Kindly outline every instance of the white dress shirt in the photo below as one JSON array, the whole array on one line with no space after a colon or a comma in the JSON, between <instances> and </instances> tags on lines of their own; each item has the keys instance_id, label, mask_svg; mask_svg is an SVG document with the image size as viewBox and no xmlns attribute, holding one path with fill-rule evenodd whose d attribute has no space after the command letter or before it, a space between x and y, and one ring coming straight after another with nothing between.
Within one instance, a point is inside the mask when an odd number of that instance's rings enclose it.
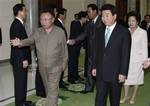
<instances>
[{"instance_id":1,"label":"white dress shirt","mask_svg":"<svg viewBox=\"0 0 150 106\"><path fill-rule=\"evenodd\" d=\"M110 26L106 26L105 33L106 35L106 30L107 28L110 29L110 30L108 38L109 39L117 23L115 22L114 24Z\"/></svg>"}]
</instances>

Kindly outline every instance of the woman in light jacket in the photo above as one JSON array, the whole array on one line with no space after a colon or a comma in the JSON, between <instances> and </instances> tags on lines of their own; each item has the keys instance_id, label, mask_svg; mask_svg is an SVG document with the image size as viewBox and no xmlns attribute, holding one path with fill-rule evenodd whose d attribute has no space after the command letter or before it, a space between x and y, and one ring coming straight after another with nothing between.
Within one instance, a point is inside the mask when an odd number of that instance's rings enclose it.
<instances>
[{"instance_id":1,"label":"woman in light jacket","mask_svg":"<svg viewBox=\"0 0 150 106\"><path fill-rule=\"evenodd\" d=\"M128 15L128 20L129 30L131 34L132 40L131 48L130 61L128 75L127 79L124 84L124 91L125 91L123 99L119 102L121 103L125 103L125 102L130 99L129 103L132 104L136 103L135 102L135 100L139 86L140 84L141 86L144 82L143 64L146 59L147 59L148 55L148 51L147 36L147 32L139 27L138 25L139 19L139 15L138 17L137 13L132 11ZM132 96L130 97L129 98L128 93L130 86L133 86L134 91L133 89Z\"/></svg>"}]
</instances>

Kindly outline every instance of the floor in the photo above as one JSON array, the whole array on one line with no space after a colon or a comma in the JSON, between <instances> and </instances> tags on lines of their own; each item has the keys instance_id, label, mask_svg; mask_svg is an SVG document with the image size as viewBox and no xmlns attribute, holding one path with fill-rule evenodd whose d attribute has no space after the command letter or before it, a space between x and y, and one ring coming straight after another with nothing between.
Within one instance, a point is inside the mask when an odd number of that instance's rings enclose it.
<instances>
[{"instance_id":1,"label":"floor","mask_svg":"<svg viewBox=\"0 0 150 106\"><path fill-rule=\"evenodd\" d=\"M14 92L13 93L14 87L13 75L11 66L8 61L4 63L0 63L0 106L14 106L14 100L13 96ZM62 99L62 103L58 106L94 106L95 96L95 92L93 93L86 94L82 94L78 92L74 92L61 90L60 91L59 95ZM145 81L143 86L141 86L137 96L136 103L137 104L131 106L150 106L150 94L149 96L150 88L150 72L146 71L148 72L145 72ZM28 95L31 95L27 97L29 98L28 99L33 101L35 102L40 101L38 100L42 98L40 98L35 95L34 87L35 83L35 71L34 70L30 71L29 70L28 81ZM127 103L120 105L121 106L130 106L130 105L127 101ZM10 105L7 105L8 104Z\"/></svg>"},{"instance_id":2,"label":"floor","mask_svg":"<svg viewBox=\"0 0 150 106\"><path fill-rule=\"evenodd\" d=\"M13 77L12 68L9 62L4 62L6 63L0 63L0 106L3 106L7 104L12 102L14 100L13 96L14 98L14 81ZM34 87L35 75L35 71L33 70L31 71L29 71L28 76L28 95L30 95L34 93L35 91L34 92L35 85Z\"/></svg>"},{"instance_id":3,"label":"floor","mask_svg":"<svg viewBox=\"0 0 150 106\"><path fill-rule=\"evenodd\" d=\"M3 62L5 63L0 62L0 106L4 106L11 103L14 104L11 102L14 102L14 81L13 77L12 68L9 62L9 61L7 62ZM36 70L29 70L28 77L28 93L26 94L31 95L33 95L33 98L32 96L30 97L36 101L38 99L32 94L35 94L35 74ZM80 61L79 59L80 63L79 66L82 67L83 67L84 61L84 53L81 52ZM37 66L35 65L32 66L35 67ZM32 68L34 69L36 68ZM66 81L66 78L65 79Z\"/></svg>"}]
</instances>

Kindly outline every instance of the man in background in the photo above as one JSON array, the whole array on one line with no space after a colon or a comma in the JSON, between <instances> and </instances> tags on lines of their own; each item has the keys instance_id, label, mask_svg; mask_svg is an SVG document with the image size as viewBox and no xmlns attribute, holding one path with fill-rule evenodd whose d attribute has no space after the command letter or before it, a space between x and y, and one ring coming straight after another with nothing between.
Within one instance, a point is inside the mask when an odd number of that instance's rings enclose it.
<instances>
[{"instance_id":1,"label":"man in background","mask_svg":"<svg viewBox=\"0 0 150 106\"><path fill-rule=\"evenodd\" d=\"M65 33L66 38L66 40L68 36L67 33L64 23L64 22L66 18L66 14L67 10L64 8L58 8L57 10L57 14L56 18L54 22L55 25L63 29Z\"/></svg>"},{"instance_id":2,"label":"man in background","mask_svg":"<svg viewBox=\"0 0 150 106\"><path fill-rule=\"evenodd\" d=\"M32 102L30 101L26 101L27 87L27 81L28 67L30 63L31 65L31 60L30 47L28 46L26 47L21 48L15 47L11 47L11 53L10 60L13 70L14 80L14 84L15 90L14 88L15 102L15 106L31 106ZM22 40L27 38L27 34L24 25L24 23L27 17L27 14L26 9L24 4L17 4L13 7L13 11L15 18L12 24L11 23L10 32L10 39L15 39L16 37Z\"/></svg>"},{"instance_id":3,"label":"man in background","mask_svg":"<svg viewBox=\"0 0 150 106\"><path fill-rule=\"evenodd\" d=\"M80 77L78 68L79 64L79 60L81 45L82 47L82 42L79 43L74 45L68 45L69 56L68 67L68 82L72 83L73 84L81 82L83 79ZM74 39L80 36L81 34L82 33L83 33L85 28L84 26L87 20L87 13L83 11L80 11L78 14L78 20L71 23L70 30L70 34L69 39Z\"/></svg>"},{"instance_id":4,"label":"man in background","mask_svg":"<svg viewBox=\"0 0 150 106\"><path fill-rule=\"evenodd\" d=\"M98 13L98 9L97 5L93 4L89 4L87 7L87 12L89 20L86 25L85 27L85 31L81 34L83 35L81 35L75 39L69 39L68 43L69 45L73 45L77 43L81 42L86 39L87 39L86 57L84 58L87 58L87 61L85 65L87 65L84 67L87 67L85 71L86 80L85 85L85 89L80 93L84 93L84 94L86 93L93 92L95 84L95 77L93 77L91 73L93 62L92 64L93 55L92 57L93 52L92 54L93 43L94 43L93 41L95 37L95 29L100 26L102 25L101 20L101 18Z\"/></svg>"},{"instance_id":5,"label":"man in background","mask_svg":"<svg viewBox=\"0 0 150 106\"><path fill-rule=\"evenodd\" d=\"M67 32L65 27L64 22L66 18L66 11L68 11L64 8L58 8L57 10L57 14L56 18L54 22L54 24L63 30L65 34L66 39L66 41L68 37ZM63 81L64 71L61 76L61 81L60 79L59 86L61 88L65 88L63 89L67 90L67 87L65 86L69 85Z\"/></svg>"}]
</instances>

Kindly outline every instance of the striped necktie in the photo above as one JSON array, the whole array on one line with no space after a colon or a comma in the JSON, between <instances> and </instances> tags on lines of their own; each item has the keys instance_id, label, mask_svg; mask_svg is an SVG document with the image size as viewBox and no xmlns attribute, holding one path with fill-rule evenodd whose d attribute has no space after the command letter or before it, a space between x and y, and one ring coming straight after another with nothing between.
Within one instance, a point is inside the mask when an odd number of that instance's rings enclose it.
<instances>
[{"instance_id":1,"label":"striped necktie","mask_svg":"<svg viewBox=\"0 0 150 106\"><path fill-rule=\"evenodd\" d=\"M105 46L106 48L110 37L110 28L106 28L105 37Z\"/></svg>"}]
</instances>

